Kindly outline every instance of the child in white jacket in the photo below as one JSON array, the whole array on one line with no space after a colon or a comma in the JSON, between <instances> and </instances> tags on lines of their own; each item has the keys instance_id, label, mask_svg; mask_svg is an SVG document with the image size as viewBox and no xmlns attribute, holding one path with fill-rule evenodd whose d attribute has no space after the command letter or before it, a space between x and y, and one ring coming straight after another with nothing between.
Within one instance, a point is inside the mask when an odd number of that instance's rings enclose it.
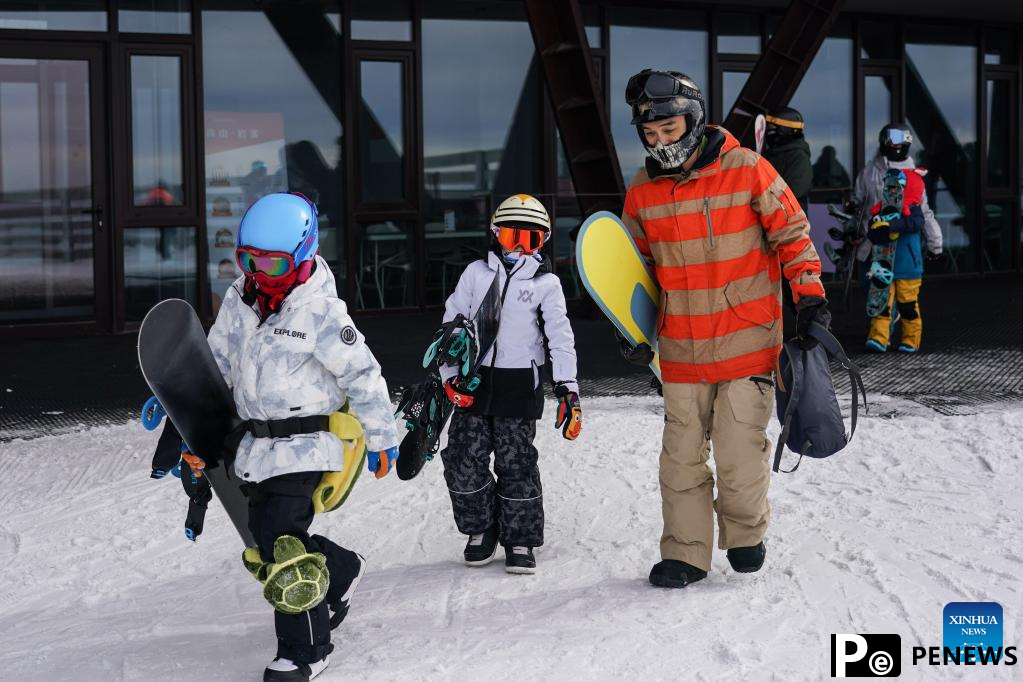
<instances>
[{"instance_id":1,"label":"child in white jacket","mask_svg":"<svg viewBox=\"0 0 1023 682\"><path fill-rule=\"evenodd\" d=\"M556 424L566 439L573 440L581 433L581 410L578 393L574 341L561 284L539 252L552 230L544 205L531 196L519 194L502 201L492 219L492 247L486 258L469 264L446 303L445 323L461 314L472 320L497 278L501 295L498 333L494 345L483 355L479 383L471 392L459 385L452 368L446 368L446 391L455 408L448 431L448 444L441 454L458 531L470 536L463 555L466 565L481 566L493 560L498 543L505 547L506 570L511 573L535 573L533 548L543 544L544 521L537 449L532 444L543 409L542 378L548 356L559 406ZM490 453L494 454L496 481L490 470Z\"/></svg>"},{"instance_id":2,"label":"child in white jacket","mask_svg":"<svg viewBox=\"0 0 1023 682\"><path fill-rule=\"evenodd\" d=\"M208 341L246 427L233 463L234 474L248 486L250 527L259 551L246 550L245 564L261 582L275 584L263 591L274 607L278 652L264 674L264 681L308 680L326 667L331 650L330 633L344 617L365 566L364 558L322 536L307 534L314 515L312 495L324 472L341 471L344 463L343 443L329 432L328 417L348 401L357 413L366 437L368 468L382 478L396 459L398 438L387 387L377 362L336 293L336 284L327 264L318 254L316 206L300 195L277 193L262 197L248 209L239 227L237 261L244 273L227 292ZM326 582L325 593L296 605L290 597L302 579ZM185 461L200 474L205 462L186 452Z\"/></svg>"}]
</instances>

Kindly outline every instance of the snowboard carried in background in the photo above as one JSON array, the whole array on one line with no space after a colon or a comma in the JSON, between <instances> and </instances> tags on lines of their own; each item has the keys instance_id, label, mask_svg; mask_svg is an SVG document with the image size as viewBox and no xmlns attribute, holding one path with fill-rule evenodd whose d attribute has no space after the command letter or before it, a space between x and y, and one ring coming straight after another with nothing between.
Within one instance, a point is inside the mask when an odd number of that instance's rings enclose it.
<instances>
[{"instance_id":1,"label":"snowboard carried in background","mask_svg":"<svg viewBox=\"0 0 1023 682\"><path fill-rule=\"evenodd\" d=\"M625 225L613 213L602 211L592 215L581 225L576 242L576 262L583 285L600 308L623 336L634 346L647 342L656 353L650 367L659 381L661 377L657 347L657 330L660 306L661 291Z\"/></svg>"},{"instance_id":2,"label":"snowboard carried in background","mask_svg":"<svg viewBox=\"0 0 1023 682\"><path fill-rule=\"evenodd\" d=\"M139 366L146 382L190 452L203 458L207 465L204 473L246 547L254 547L255 543L248 528L248 502L230 468L234 453L225 451L225 439L240 422L236 413L233 398L214 358L201 324L190 304L181 299L169 299L157 303L147 314L140 327L138 343ZM154 472L167 472L176 462L154 461ZM188 467L182 466L182 476L189 476Z\"/></svg>"},{"instance_id":3,"label":"snowboard carried in background","mask_svg":"<svg viewBox=\"0 0 1023 682\"><path fill-rule=\"evenodd\" d=\"M424 354L423 367L429 372L426 380L404 389L395 415L401 414L408 430L399 447L400 454L396 466L397 475L402 480L409 480L417 476L426 462L432 460L439 448L440 436L455 407L447 398L441 371L441 366L458 366L456 381L469 392L475 390L479 384L479 370L492 349L497 337L502 299L499 271L471 321L460 315L436 329L433 339Z\"/></svg>"},{"instance_id":4,"label":"snowboard carried in background","mask_svg":"<svg viewBox=\"0 0 1023 682\"><path fill-rule=\"evenodd\" d=\"M898 234L892 233L889 240L872 246L872 262L867 274L868 284L866 303L867 316L873 318L881 314L888 305L891 284L894 278L894 264ZM900 218L902 214L904 190L907 178L902 170L892 168L887 170L883 179L882 194L879 210L870 229L878 229L873 226L886 227L890 221Z\"/></svg>"}]
</instances>

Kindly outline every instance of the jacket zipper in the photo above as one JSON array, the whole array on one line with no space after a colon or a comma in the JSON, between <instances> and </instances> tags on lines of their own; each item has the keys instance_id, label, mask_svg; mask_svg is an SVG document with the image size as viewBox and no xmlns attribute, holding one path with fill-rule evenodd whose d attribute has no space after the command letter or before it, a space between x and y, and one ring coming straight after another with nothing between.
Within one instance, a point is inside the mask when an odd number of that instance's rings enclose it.
<instances>
[{"instance_id":1,"label":"jacket zipper","mask_svg":"<svg viewBox=\"0 0 1023 682\"><path fill-rule=\"evenodd\" d=\"M708 230L709 242L711 247L714 248L714 238L713 225L711 219L709 204L709 197L704 197L703 204L704 202L704 210L705 218Z\"/></svg>"}]
</instances>

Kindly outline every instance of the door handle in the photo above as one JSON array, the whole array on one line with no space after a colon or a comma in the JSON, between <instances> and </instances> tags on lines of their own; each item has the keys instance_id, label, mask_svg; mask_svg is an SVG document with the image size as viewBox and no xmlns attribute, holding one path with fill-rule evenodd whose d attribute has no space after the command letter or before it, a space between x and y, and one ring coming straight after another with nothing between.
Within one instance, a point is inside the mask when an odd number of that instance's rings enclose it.
<instances>
[{"instance_id":1,"label":"door handle","mask_svg":"<svg viewBox=\"0 0 1023 682\"><path fill-rule=\"evenodd\" d=\"M103 228L103 209L100 207L93 207L93 208L81 210L81 214L91 215L95 217L96 230L100 232Z\"/></svg>"}]
</instances>

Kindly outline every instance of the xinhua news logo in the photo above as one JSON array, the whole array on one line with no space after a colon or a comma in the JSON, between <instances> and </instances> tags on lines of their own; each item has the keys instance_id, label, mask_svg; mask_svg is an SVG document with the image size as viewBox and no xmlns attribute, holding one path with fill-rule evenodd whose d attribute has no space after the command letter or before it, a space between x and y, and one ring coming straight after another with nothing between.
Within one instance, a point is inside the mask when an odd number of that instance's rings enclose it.
<instances>
[{"instance_id":1,"label":"xinhua news logo","mask_svg":"<svg viewBox=\"0 0 1023 682\"><path fill-rule=\"evenodd\" d=\"M950 602L943 609L943 647L946 652L946 664L952 656L948 654L958 649L968 661L974 661L981 655L991 650L995 661L1002 656L1003 644L1003 608L996 602Z\"/></svg>"},{"instance_id":2,"label":"xinhua news logo","mask_svg":"<svg viewBox=\"0 0 1023 682\"><path fill-rule=\"evenodd\" d=\"M839 678L850 677L899 677L901 670L901 637L896 634L831 634L831 676Z\"/></svg>"},{"instance_id":3,"label":"xinhua news logo","mask_svg":"<svg viewBox=\"0 0 1023 682\"><path fill-rule=\"evenodd\" d=\"M994 665L1016 666L1016 646L1004 646L1003 625L1003 608L996 602L953 602L947 604L943 610L942 647L913 646L912 651L912 665L948 666L953 665L959 666Z\"/></svg>"}]
</instances>

